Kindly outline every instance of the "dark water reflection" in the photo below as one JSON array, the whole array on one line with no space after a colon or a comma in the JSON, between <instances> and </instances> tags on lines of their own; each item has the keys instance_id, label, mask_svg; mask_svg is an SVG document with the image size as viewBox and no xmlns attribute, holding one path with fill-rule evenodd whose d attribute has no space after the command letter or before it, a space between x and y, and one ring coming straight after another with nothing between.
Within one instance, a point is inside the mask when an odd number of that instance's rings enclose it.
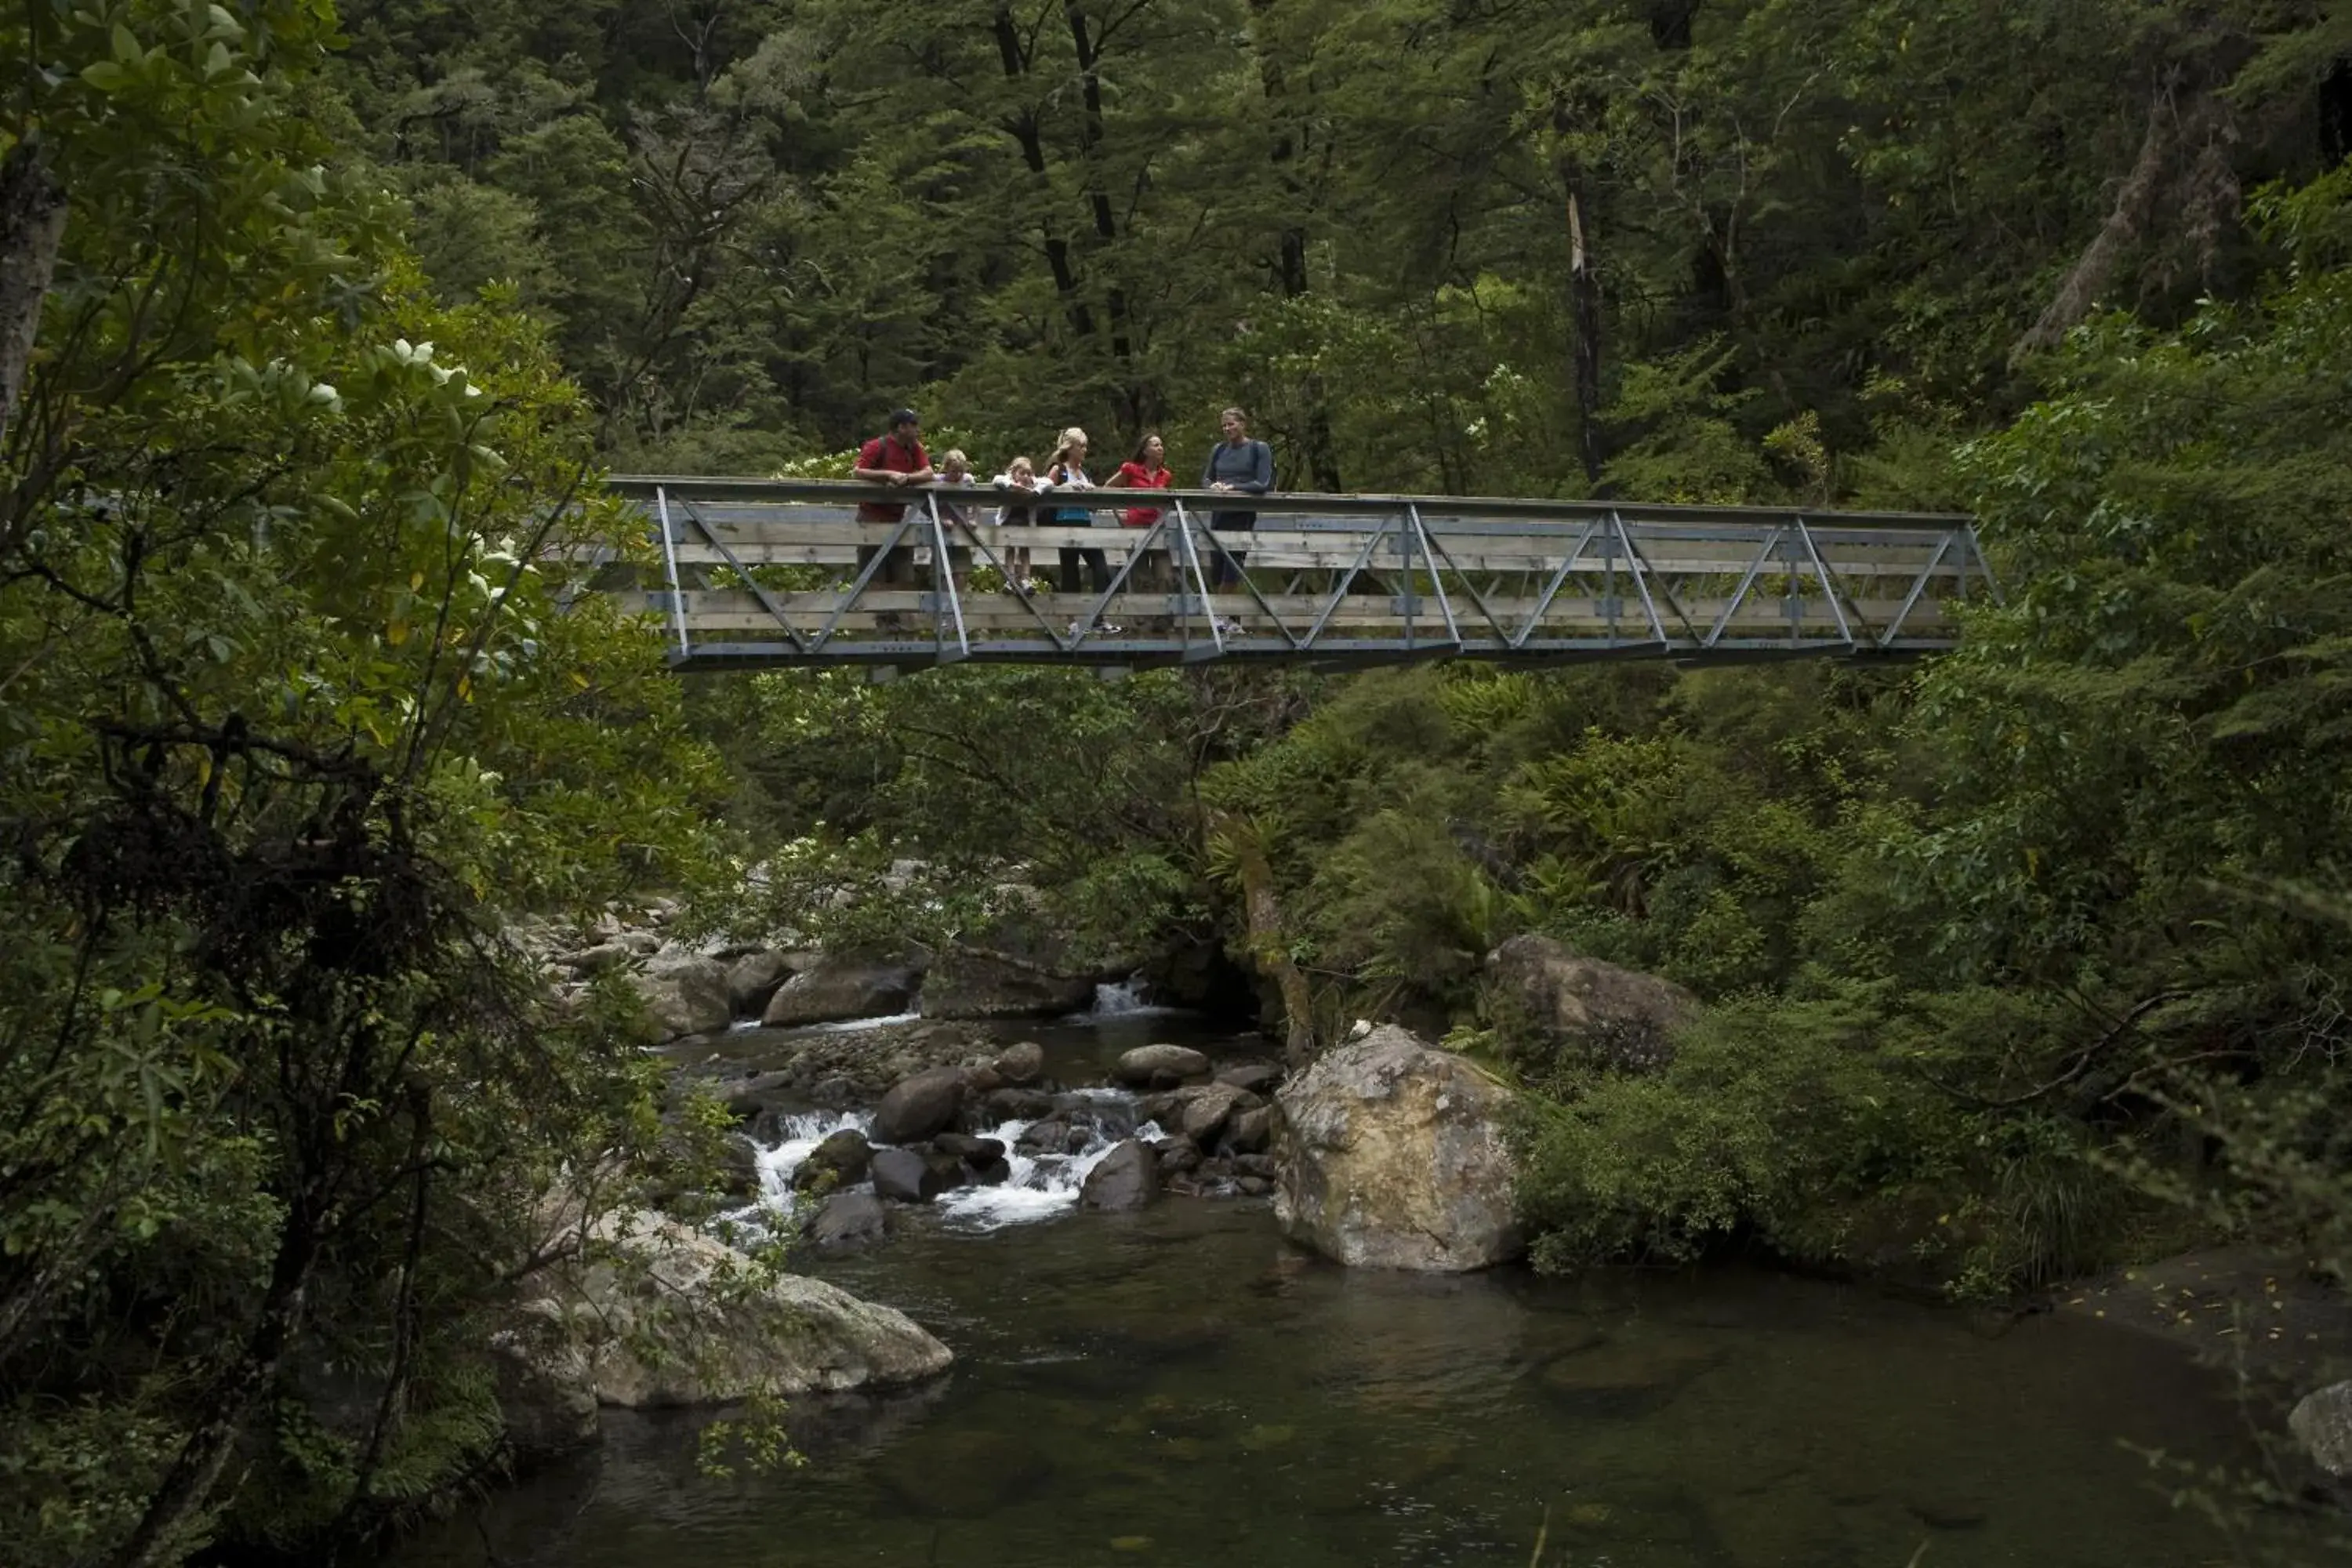
<instances>
[{"instance_id":1,"label":"dark water reflection","mask_svg":"<svg viewBox=\"0 0 2352 1568\"><path fill-rule=\"evenodd\" d=\"M2234 1543L2193 1512L2168 1505L2167 1484L2126 1443L2221 1464L2250 1458L2221 1385L2162 1344L2078 1321L2038 1318L1990 1335L1966 1317L1812 1282L1741 1272L1553 1283L1510 1272L1452 1280L1343 1271L1287 1249L1265 1206L1167 1203L1139 1216L1078 1215L982 1237L916 1230L879 1254L823 1269L851 1289L905 1308L956 1347L960 1367L942 1384L907 1395L805 1405L798 1415L808 1467L787 1476L718 1482L697 1475L693 1419L615 1418L605 1451L579 1468L536 1481L401 1550L397 1563L643 1568L668 1565L1223 1563L1300 1565L1527 1564L1549 1509L1550 1563L1662 1568L2178 1565L2241 1561L2293 1538Z\"/></svg>"}]
</instances>

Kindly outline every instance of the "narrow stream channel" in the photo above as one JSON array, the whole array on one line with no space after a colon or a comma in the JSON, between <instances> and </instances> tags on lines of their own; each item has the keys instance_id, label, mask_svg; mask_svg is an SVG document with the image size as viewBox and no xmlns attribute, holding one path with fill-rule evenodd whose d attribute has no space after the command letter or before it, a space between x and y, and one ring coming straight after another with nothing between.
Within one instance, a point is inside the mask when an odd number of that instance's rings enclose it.
<instances>
[{"instance_id":1,"label":"narrow stream channel","mask_svg":"<svg viewBox=\"0 0 2352 1568\"><path fill-rule=\"evenodd\" d=\"M894 1395L802 1401L794 1418L805 1466L784 1474L719 1480L697 1471L698 1417L608 1415L603 1451L516 1488L399 1547L394 1568L823 1568L856 1563L1018 1568L1046 1564L1528 1565L1542 1533L1545 1563L1629 1568L2152 1568L2322 1556L2303 1525L2282 1518L2239 1540L2170 1499L2176 1474L2147 1451L2204 1466L2251 1467L2253 1447L2222 1380L2160 1342L2074 1318L2035 1317L2008 1324L1745 1268L1549 1280L1516 1269L1445 1279L1343 1270L1286 1246L1265 1200L1167 1200L1137 1215L1079 1213L1064 1195L1076 1179L1032 1170L1028 1192L911 1213L889 1244L860 1257L807 1259L809 1270L906 1310L956 1349L956 1370L931 1386ZM1146 1037L1183 1037L1166 1019L1039 1034L1065 1082Z\"/></svg>"}]
</instances>

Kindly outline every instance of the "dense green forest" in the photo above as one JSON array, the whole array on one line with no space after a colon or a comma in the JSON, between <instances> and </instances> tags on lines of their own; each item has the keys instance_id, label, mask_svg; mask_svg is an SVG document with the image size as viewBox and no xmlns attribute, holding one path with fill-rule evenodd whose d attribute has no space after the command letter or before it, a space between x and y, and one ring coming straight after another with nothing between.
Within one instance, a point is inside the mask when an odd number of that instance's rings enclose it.
<instances>
[{"instance_id":1,"label":"dense green forest","mask_svg":"<svg viewBox=\"0 0 2352 1568\"><path fill-rule=\"evenodd\" d=\"M1525 1203L1548 1268L1740 1246L1998 1297L2221 1233L2263 1237L2340 1270L2352 1225L2345 878L2352 663L2352 11L2336 4L1935 0L1120 0L872 6L829 1L28 0L0 22L0 1533L12 1564L173 1563L226 1542L315 1560L496 1468L499 1422L480 1346L515 1271L520 1218L557 1171L635 1158L658 1136L657 1086L614 1007L553 1011L498 918L667 889L716 923L790 921L831 942L937 935L1016 863L1093 951L1209 946L1265 981L1268 1027L1328 1036L1360 1015L1405 1018L1527 1084ZM1182 475L1231 402L1250 407L1289 488L1961 507L1977 512L2007 595L1969 612L1965 650L1916 668L1153 674L1114 684L1055 671L671 679L655 647L541 559L554 531L627 541L601 470L761 473L827 462L907 402L987 464L1085 424L1106 450L1162 428ZM1482 955L1527 931L1686 984L1712 1005L1662 1072L1629 1076L1527 1048L1482 987ZM350 1372L377 1393L355 1442L310 1415ZM913 857L921 878L845 908L821 895Z\"/></svg>"}]
</instances>

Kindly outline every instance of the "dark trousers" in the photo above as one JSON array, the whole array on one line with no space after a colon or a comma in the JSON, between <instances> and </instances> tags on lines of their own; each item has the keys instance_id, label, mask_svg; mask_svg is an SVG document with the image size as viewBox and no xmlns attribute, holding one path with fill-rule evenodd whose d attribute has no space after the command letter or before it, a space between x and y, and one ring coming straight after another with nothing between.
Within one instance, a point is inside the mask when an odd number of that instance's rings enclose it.
<instances>
[{"instance_id":1,"label":"dark trousers","mask_svg":"<svg viewBox=\"0 0 2352 1568\"><path fill-rule=\"evenodd\" d=\"M913 584L915 577L912 548L904 544L887 551L886 558L872 580L872 586L906 586ZM879 546L859 546L856 556L858 572L862 574L877 554L886 553ZM884 520L861 517L860 521L871 524ZM886 520L894 524L902 519L893 518Z\"/></svg>"},{"instance_id":2,"label":"dark trousers","mask_svg":"<svg viewBox=\"0 0 2352 1568\"><path fill-rule=\"evenodd\" d=\"M1113 579L1104 550L1098 549L1066 548L1058 551L1059 589L1065 594L1075 594L1083 591L1080 574L1080 561L1091 574L1095 592L1108 591ZM1075 526L1074 520L1055 518L1056 526Z\"/></svg>"},{"instance_id":3,"label":"dark trousers","mask_svg":"<svg viewBox=\"0 0 2352 1568\"><path fill-rule=\"evenodd\" d=\"M1213 586L1221 587L1235 585L1241 582L1241 564L1246 561L1246 551L1230 550L1231 561L1223 553L1214 555ZM1255 514L1247 512L1232 513L1212 513L1210 526L1213 531L1247 533L1255 529Z\"/></svg>"}]
</instances>

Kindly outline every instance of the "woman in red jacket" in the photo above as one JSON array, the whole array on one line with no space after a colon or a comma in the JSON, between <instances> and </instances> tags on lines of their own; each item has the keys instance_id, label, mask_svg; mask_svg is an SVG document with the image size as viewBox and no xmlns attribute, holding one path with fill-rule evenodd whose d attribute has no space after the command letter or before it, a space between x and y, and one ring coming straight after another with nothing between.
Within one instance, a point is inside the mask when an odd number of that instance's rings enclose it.
<instances>
[{"instance_id":1,"label":"woman in red jacket","mask_svg":"<svg viewBox=\"0 0 2352 1568\"><path fill-rule=\"evenodd\" d=\"M1165 444L1158 433L1146 433L1131 456L1107 482L1107 488L1167 489L1173 478L1164 462ZM1131 579L1137 590L1161 594L1168 591L1167 557L1155 551L1148 560L1138 563ZM1119 511L1122 525L1131 528L1150 528L1160 519L1160 510L1156 508L1132 507Z\"/></svg>"}]
</instances>

